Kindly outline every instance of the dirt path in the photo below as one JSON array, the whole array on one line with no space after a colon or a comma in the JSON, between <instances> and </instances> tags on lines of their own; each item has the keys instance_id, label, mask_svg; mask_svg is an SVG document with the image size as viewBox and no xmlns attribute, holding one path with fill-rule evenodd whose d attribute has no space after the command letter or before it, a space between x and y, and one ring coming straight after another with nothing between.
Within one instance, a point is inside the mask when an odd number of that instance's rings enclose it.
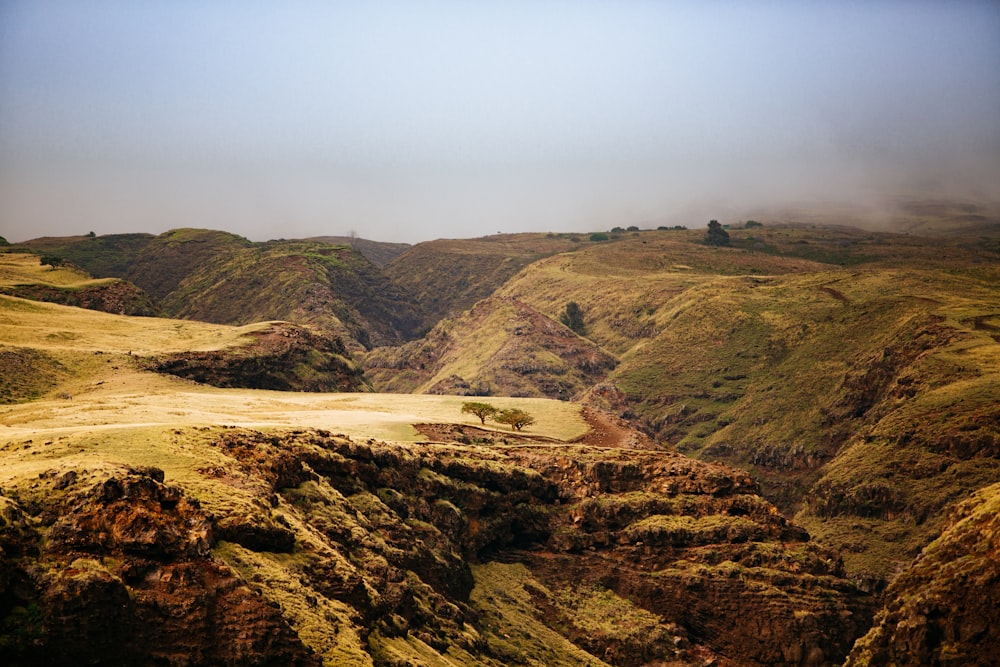
<instances>
[{"instance_id":1,"label":"dirt path","mask_svg":"<svg viewBox=\"0 0 1000 667\"><path fill-rule=\"evenodd\" d=\"M582 416L590 428L590 432L572 442L598 447L640 449L661 449L662 447L645 435L635 429L622 420L607 413L584 406L582 410Z\"/></svg>"}]
</instances>

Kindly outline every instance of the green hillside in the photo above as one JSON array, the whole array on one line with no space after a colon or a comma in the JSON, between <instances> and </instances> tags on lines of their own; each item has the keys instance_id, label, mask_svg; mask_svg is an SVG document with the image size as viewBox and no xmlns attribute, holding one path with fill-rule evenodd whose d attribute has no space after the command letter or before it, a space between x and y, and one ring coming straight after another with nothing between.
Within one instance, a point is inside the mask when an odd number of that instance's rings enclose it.
<instances>
[{"instance_id":1,"label":"green hillside","mask_svg":"<svg viewBox=\"0 0 1000 667\"><path fill-rule=\"evenodd\" d=\"M534 234L499 235L465 240L437 240L417 244L397 257L385 267L386 276L412 294L425 313L423 329L428 330L441 319L458 314L491 294L524 267L541 258L587 245L587 234Z\"/></svg>"},{"instance_id":2,"label":"green hillside","mask_svg":"<svg viewBox=\"0 0 1000 667\"><path fill-rule=\"evenodd\" d=\"M32 240L21 247L63 258L98 277L125 277L151 296L156 305L166 316L229 324L245 324L269 320L284 320L326 329L342 337L354 350L402 342L413 337L424 316L407 291L390 282L375 265L352 247L315 242L277 241L256 244L242 237L222 231L181 228L157 236L143 235L90 236Z\"/></svg>"},{"instance_id":3,"label":"green hillside","mask_svg":"<svg viewBox=\"0 0 1000 667\"><path fill-rule=\"evenodd\" d=\"M534 262L496 292L524 302L556 320L569 301L580 304L589 339L621 361L584 400L632 419L653 436L698 459L723 461L753 471L766 495L830 545L845 549L845 563L860 576L885 577L918 553L939 531L946 505L1000 478L993 450L1000 433L992 406L1000 401L1000 349L995 338L1000 299L995 237L984 235L943 239L800 226L732 230L733 248L701 246L701 232L647 232Z\"/></svg>"}]
</instances>

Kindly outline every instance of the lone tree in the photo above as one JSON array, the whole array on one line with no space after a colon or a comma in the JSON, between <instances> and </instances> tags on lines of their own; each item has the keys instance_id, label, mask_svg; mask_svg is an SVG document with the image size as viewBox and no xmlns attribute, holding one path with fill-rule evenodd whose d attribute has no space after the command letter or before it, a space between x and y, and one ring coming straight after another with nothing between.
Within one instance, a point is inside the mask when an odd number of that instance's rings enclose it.
<instances>
[{"instance_id":1,"label":"lone tree","mask_svg":"<svg viewBox=\"0 0 1000 667\"><path fill-rule=\"evenodd\" d=\"M44 266L48 265L54 268L61 266L63 264L63 260L61 257L50 255L42 255L40 258L40 265Z\"/></svg>"},{"instance_id":2,"label":"lone tree","mask_svg":"<svg viewBox=\"0 0 1000 667\"><path fill-rule=\"evenodd\" d=\"M521 431L524 427L535 423L535 419L530 414L523 410L516 408L502 410L492 418L499 423L507 424L517 431Z\"/></svg>"},{"instance_id":3,"label":"lone tree","mask_svg":"<svg viewBox=\"0 0 1000 667\"><path fill-rule=\"evenodd\" d=\"M723 246L729 246L730 237L728 233L717 220L711 220L708 225L708 230L703 241L708 245Z\"/></svg>"},{"instance_id":4,"label":"lone tree","mask_svg":"<svg viewBox=\"0 0 1000 667\"><path fill-rule=\"evenodd\" d=\"M560 315L560 321L566 326L581 336L585 334L585 326L583 318L583 312L579 305L575 302L571 301L566 304L564 312Z\"/></svg>"},{"instance_id":5,"label":"lone tree","mask_svg":"<svg viewBox=\"0 0 1000 667\"><path fill-rule=\"evenodd\" d=\"M482 424L485 424L485 419L493 417L500 411L495 406L482 402L466 402L462 404L461 413L469 413L473 414L480 419Z\"/></svg>"}]
</instances>

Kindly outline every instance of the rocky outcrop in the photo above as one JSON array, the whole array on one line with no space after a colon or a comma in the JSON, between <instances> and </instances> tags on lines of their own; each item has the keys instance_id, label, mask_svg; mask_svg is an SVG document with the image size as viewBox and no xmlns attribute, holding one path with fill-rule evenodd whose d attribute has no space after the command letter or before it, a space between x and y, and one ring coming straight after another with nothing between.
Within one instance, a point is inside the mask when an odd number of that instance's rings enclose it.
<instances>
[{"instance_id":1,"label":"rocky outcrop","mask_svg":"<svg viewBox=\"0 0 1000 667\"><path fill-rule=\"evenodd\" d=\"M320 431L267 433L231 428L209 437L205 459L224 463L199 470L204 501L172 485L158 469L54 472L10 490L2 507L0 616L8 664L26 664L56 647L65 648L65 665L84 662L84 646L103 662L183 664L408 664L446 657L462 664L505 665L545 657L549 664L690 665L818 665L839 662L870 622L872 600L845 580L835 554L819 547L759 496L748 474L664 452L549 444L503 447L361 443ZM253 489L249 504L229 500L226 489Z\"/></svg>"},{"instance_id":2,"label":"rocky outcrop","mask_svg":"<svg viewBox=\"0 0 1000 667\"><path fill-rule=\"evenodd\" d=\"M277 608L209 553L213 539L211 519L181 489L164 484L162 470L122 470L89 486L75 471L45 476L23 507L15 499L0 498L2 562L0 569L0 662L10 665L157 664L168 665L319 665L318 659L301 642Z\"/></svg>"},{"instance_id":3,"label":"rocky outcrop","mask_svg":"<svg viewBox=\"0 0 1000 667\"><path fill-rule=\"evenodd\" d=\"M214 351L177 353L146 359L146 365L152 370L215 386L292 391L329 392L338 391L364 391L368 389L361 370L352 361L340 338L328 333L316 332L287 323L275 322L267 328L249 333L252 342L242 346Z\"/></svg>"},{"instance_id":4,"label":"rocky outcrop","mask_svg":"<svg viewBox=\"0 0 1000 667\"><path fill-rule=\"evenodd\" d=\"M991 664L1000 643L1000 614L996 602L1000 593L1000 561L996 558L1000 545L1000 484L982 490L956 507L943 534L924 549L915 562L892 581L885 594L886 604L876 618L874 627L854 648L847 663L848 667L874 666L973 665Z\"/></svg>"},{"instance_id":5,"label":"rocky outcrop","mask_svg":"<svg viewBox=\"0 0 1000 667\"><path fill-rule=\"evenodd\" d=\"M40 284L0 287L0 292L17 297L72 306L116 314L139 316L155 316L159 314L159 310L146 293L131 283L120 280L101 282L76 288L69 288Z\"/></svg>"}]
</instances>

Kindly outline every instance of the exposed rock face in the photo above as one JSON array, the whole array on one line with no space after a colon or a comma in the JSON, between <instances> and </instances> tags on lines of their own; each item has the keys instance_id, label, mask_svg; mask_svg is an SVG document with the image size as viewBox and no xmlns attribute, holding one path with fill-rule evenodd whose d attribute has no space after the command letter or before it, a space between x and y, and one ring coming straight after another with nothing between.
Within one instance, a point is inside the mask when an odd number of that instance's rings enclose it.
<instances>
[{"instance_id":1,"label":"exposed rock face","mask_svg":"<svg viewBox=\"0 0 1000 667\"><path fill-rule=\"evenodd\" d=\"M159 310L146 293L131 283L124 281L114 281L75 289L62 288L39 284L0 288L1 292L17 297L78 307L116 314L139 316L154 316L159 314Z\"/></svg>"},{"instance_id":2,"label":"exposed rock face","mask_svg":"<svg viewBox=\"0 0 1000 667\"><path fill-rule=\"evenodd\" d=\"M0 644L0 662L11 665L157 664L168 665L319 665L319 661L302 644L276 607L250 588L210 554L213 522L178 488L164 485L162 470L125 470L87 488L74 471L44 480L45 495L26 501L31 518L18 503L8 498L1 499L3 521L0 539L4 557L0 569L0 614L3 632Z\"/></svg>"},{"instance_id":3,"label":"exposed rock face","mask_svg":"<svg viewBox=\"0 0 1000 667\"><path fill-rule=\"evenodd\" d=\"M668 452L545 445L506 447L362 444L321 432L265 433L227 428L209 445L228 463L201 472L220 488L256 488L253 506L242 508L212 499L218 513L208 514L194 498L165 483L159 470L125 471L109 476L83 471L48 475L35 485L8 492L0 540L5 556L0 580L6 656L11 664L27 664L53 647L66 647L66 664L81 664L86 647L103 662L158 662L171 665L230 664L403 664L437 655L465 664L500 665L539 659L561 642L578 657L564 664L666 665L819 665L839 662L870 623L872 600L843 578L840 563L759 496L748 474ZM543 661L560 664L555 653Z\"/></svg>"},{"instance_id":4,"label":"exposed rock face","mask_svg":"<svg viewBox=\"0 0 1000 667\"><path fill-rule=\"evenodd\" d=\"M331 334L311 331L288 323L274 323L267 329L251 333L253 343L241 347L205 352L183 352L150 359L147 364L153 370L220 387L323 392L340 391L363 391L369 389L360 369L352 363L341 339Z\"/></svg>"},{"instance_id":5,"label":"exposed rock face","mask_svg":"<svg viewBox=\"0 0 1000 667\"><path fill-rule=\"evenodd\" d=\"M914 564L895 578L886 591L886 604L877 616L874 628L856 644L847 663L849 667L888 665L907 666L928 665L978 665L993 664L1000 641L1000 610L997 605L1000 584L1000 484L982 490L956 508L947 527L940 537L925 548Z\"/></svg>"}]
</instances>

